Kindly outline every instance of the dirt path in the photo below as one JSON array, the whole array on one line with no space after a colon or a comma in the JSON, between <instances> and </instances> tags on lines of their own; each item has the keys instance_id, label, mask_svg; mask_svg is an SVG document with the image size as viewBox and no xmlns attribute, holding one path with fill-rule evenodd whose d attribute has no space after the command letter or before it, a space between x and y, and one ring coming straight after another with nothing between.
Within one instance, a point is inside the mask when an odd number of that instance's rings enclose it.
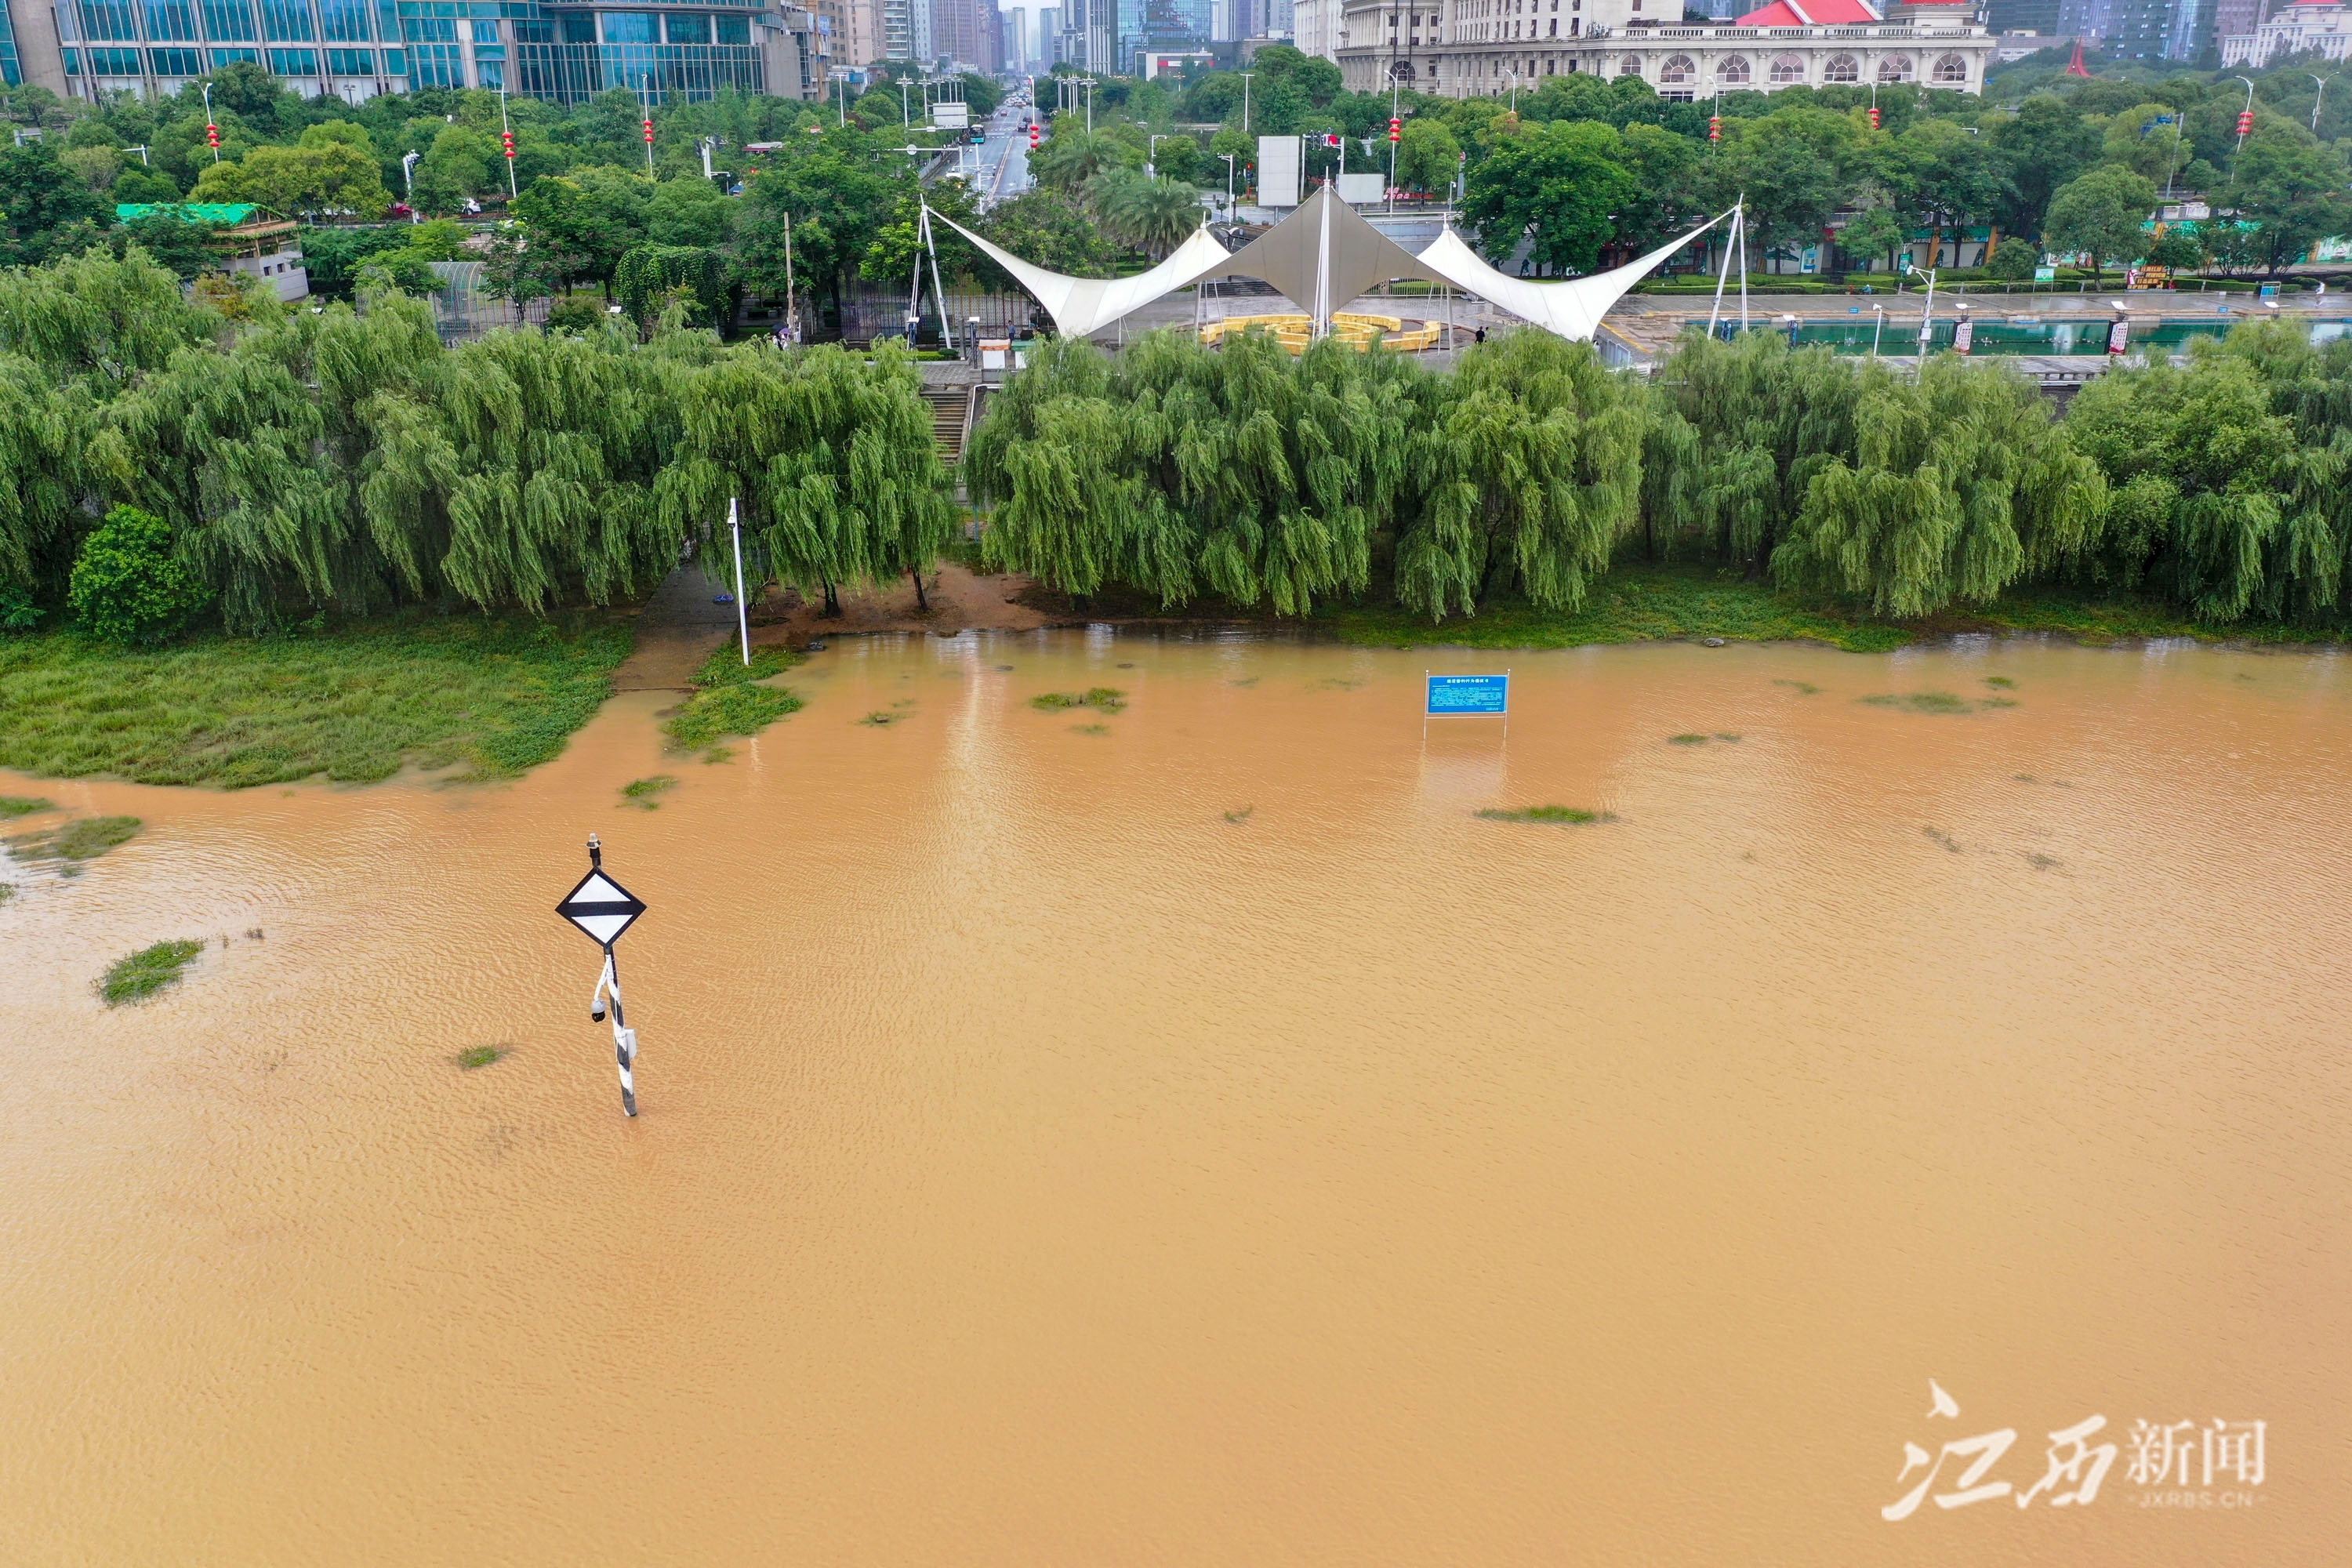
<instances>
[{"instance_id":1,"label":"dirt path","mask_svg":"<svg viewBox=\"0 0 2352 1568\"><path fill-rule=\"evenodd\" d=\"M902 578L884 591L840 593L841 616L824 617L821 601L803 602L797 594L785 590L755 607L751 619L753 642L803 646L811 637L888 631L1028 630L1054 624L1054 616L1016 600L1030 588L1030 579L1021 574L982 574L943 562L924 584L929 613L918 609L912 581Z\"/></svg>"},{"instance_id":2,"label":"dirt path","mask_svg":"<svg viewBox=\"0 0 2352 1568\"><path fill-rule=\"evenodd\" d=\"M805 602L791 589L773 589L752 605L749 617L753 643L803 647L812 637L889 631L952 632L967 628L1027 630L1055 623L1048 614L1015 601L1030 587L1030 578L1015 574L981 574L944 562L924 584L929 612L918 611L912 582L904 578L885 591L841 593L842 615L827 619L819 602ZM691 563L675 571L640 609L635 619L636 647L614 675L616 690L682 689L711 650L736 631L734 605L713 602L720 591Z\"/></svg>"},{"instance_id":3,"label":"dirt path","mask_svg":"<svg viewBox=\"0 0 2352 1568\"><path fill-rule=\"evenodd\" d=\"M673 572L636 614L635 650L614 673L616 690L681 689L715 646L736 628L735 607L712 602L719 590L705 579L698 566L689 563Z\"/></svg>"}]
</instances>

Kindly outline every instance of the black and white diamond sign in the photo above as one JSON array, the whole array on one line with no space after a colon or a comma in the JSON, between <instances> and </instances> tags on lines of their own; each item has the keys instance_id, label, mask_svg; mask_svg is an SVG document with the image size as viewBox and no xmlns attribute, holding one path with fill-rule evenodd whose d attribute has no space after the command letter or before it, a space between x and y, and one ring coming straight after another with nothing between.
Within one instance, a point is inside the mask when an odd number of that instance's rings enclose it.
<instances>
[{"instance_id":1,"label":"black and white diamond sign","mask_svg":"<svg viewBox=\"0 0 2352 1568\"><path fill-rule=\"evenodd\" d=\"M592 869L557 907L555 910L601 944L609 947L647 907L611 879L601 868Z\"/></svg>"}]
</instances>

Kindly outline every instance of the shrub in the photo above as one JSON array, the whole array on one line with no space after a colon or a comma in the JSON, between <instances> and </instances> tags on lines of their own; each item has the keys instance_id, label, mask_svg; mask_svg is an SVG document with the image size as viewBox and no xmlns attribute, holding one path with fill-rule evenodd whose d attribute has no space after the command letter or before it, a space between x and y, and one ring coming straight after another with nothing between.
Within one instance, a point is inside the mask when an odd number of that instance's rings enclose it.
<instances>
[{"instance_id":1,"label":"shrub","mask_svg":"<svg viewBox=\"0 0 2352 1568\"><path fill-rule=\"evenodd\" d=\"M2007 242L1998 246L1983 269L1986 276L1994 279L2015 282L2031 280L2040 261L2039 254L2030 243L2012 236Z\"/></svg>"},{"instance_id":2,"label":"shrub","mask_svg":"<svg viewBox=\"0 0 2352 1568\"><path fill-rule=\"evenodd\" d=\"M71 573L68 600L84 628L101 637L129 645L161 643L179 634L210 602L211 593L173 552L173 530L158 517L119 504L83 542Z\"/></svg>"}]
</instances>

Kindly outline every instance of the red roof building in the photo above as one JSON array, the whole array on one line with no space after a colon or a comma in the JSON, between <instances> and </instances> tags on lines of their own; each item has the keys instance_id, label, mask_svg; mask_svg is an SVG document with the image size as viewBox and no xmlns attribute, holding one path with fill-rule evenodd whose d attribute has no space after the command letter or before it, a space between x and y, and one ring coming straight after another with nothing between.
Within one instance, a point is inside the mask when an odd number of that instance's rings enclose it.
<instances>
[{"instance_id":1,"label":"red roof building","mask_svg":"<svg viewBox=\"0 0 2352 1568\"><path fill-rule=\"evenodd\" d=\"M1742 26L1776 27L1874 25L1883 20L1879 13L1864 0L1773 0L1772 4L1738 17L1735 25Z\"/></svg>"}]
</instances>

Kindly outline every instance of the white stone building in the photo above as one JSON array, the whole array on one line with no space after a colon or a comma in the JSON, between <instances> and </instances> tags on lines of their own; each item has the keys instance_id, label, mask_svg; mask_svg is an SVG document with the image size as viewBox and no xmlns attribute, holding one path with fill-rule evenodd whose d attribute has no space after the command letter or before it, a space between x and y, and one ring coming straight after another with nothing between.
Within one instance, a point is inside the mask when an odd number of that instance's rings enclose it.
<instances>
[{"instance_id":1,"label":"white stone building","mask_svg":"<svg viewBox=\"0 0 2352 1568\"><path fill-rule=\"evenodd\" d=\"M2274 58L2307 52L2337 62L2352 55L2352 12L2337 0L2298 0L2279 9L2252 33L2231 36L2221 39L2221 59L2226 68L2266 68Z\"/></svg>"},{"instance_id":2,"label":"white stone building","mask_svg":"<svg viewBox=\"0 0 2352 1568\"><path fill-rule=\"evenodd\" d=\"M1727 25L1684 26L1679 0L1320 0L1325 6L1340 6L1336 47L1323 52L1339 62L1349 89L1374 90L1395 79L1422 91L1455 98L1534 89L1548 77L1576 73L1640 76L1668 100L1700 100L1731 91L1770 91L1786 87L1909 83L1979 93L1997 39L1975 20L1971 3L1909 4L1885 17L1863 0L1778 0Z\"/></svg>"}]
</instances>

